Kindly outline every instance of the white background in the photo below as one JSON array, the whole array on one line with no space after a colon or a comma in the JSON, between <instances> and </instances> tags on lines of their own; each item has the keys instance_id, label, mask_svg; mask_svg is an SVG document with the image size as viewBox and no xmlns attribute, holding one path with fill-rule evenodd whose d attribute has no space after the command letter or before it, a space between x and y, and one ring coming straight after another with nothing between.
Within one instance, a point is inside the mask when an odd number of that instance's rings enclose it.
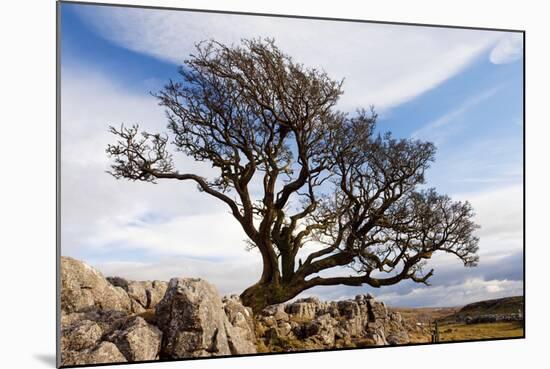
<instances>
[{"instance_id":1,"label":"white background","mask_svg":"<svg viewBox=\"0 0 550 369\"><path fill-rule=\"evenodd\" d=\"M548 360L543 355L548 343L548 285L547 262L550 258L548 241L548 182L549 134L548 123L550 50L548 21L543 2L476 0L354 1L242 0L146 1L116 1L118 2L209 9L440 24L522 29L526 30L526 55L527 199L526 261L527 265L527 339L492 342L285 355L135 365L130 368L223 368L227 367L258 368L305 367L326 368L350 366L365 367L458 368L487 366L505 368L515 368ZM1 96L0 193L0 279L1 345L0 366L4 368L37 368L54 366L55 342L55 5L53 0L13 1L2 3L0 23L0 92Z\"/></svg>"}]
</instances>

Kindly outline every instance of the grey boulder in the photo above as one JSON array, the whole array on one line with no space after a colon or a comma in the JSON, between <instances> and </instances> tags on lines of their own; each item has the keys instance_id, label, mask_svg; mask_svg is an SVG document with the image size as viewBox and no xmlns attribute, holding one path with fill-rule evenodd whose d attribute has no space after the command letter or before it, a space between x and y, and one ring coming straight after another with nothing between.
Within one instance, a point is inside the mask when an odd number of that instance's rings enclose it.
<instances>
[{"instance_id":1,"label":"grey boulder","mask_svg":"<svg viewBox=\"0 0 550 369\"><path fill-rule=\"evenodd\" d=\"M141 361L154 360L158 359L162 338L162 332L156 327L147 323L142 317L133 317L126 322L121 328L110 333L105 339L115 344L128 361Z\"/></svg>"},{"instance_id":2,"label":"grey boulder","mask_svg":"<svg viewBox=\"0 0 550 369\"><path fill-rule=\"evenodd\" d=\"M221 300L214 286L204 280L191 278L174 278L170 280L165 296L156 306L156 318L157 324L164 334L163 344L161 349L163 355L172 358L184 358L229 355L230 351L224 324L227 318L223 310Z\"/></svg>"},{"instance_id":3,"label":"grey boulder","mask_svg":"<svg viewBox=\"0 0 550 369\"><path fill-rule=\"evenodd\" d=\"M95 308L104 310L131 311L131 306L130 299L127 294L122 288L114 286L105 279L100 272L86 264L69 257L61 257L61 308L64 313L68 313L77 312L91 308Z\"/></svg>"}]
</instances>

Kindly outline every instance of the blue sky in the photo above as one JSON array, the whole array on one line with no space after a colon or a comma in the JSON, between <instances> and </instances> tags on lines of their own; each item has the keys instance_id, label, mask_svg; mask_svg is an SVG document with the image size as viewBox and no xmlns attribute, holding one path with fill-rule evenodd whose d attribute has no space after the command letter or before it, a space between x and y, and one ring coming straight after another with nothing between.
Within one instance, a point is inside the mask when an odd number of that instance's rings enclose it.
<instances>
[{"instance_id":1,"label":"blue sky","mask_svg":"<svg viewBox=\"0 0 550 369\"><path fill-rule=\"evenodd\" d=\"M435 142L438 150L436 160L427 176L429 186L458 199L471 201L478 214L481 242L481 264L476 270L462 268L457 260L442 257L433 261L436 271L431 289L407 283L373 292L393 305L414 306L422 305L445 306L486 298L522 293L522 102L523 70L521 34L498 32L319 21L91 6L64 3L61 7L62 117L62 254L85 260L107 274L118 274L138 279L165 279L175 276L202 276L214 282L223 293L236 292L254 282L258 273L258 255L244 251L244 237L221 205L197 193L194 185L164 183L157 185L117 182L105 173L109 163L103 151L110 138L106 132L108 124L135 123L160 132L167 126L163 113L149 93L156 91L170 78L177 78L177 67L192 50L192 43L211 36L226 42L237 42L241 37L269 36L298 60L323 67L333 78L345 78L344 94L338 108L349 111L374 104L380 115L378 128L400 137L412 137ZM369 288L326 288L309 292L327 298L344 298ZM181 157L177 164L190 167L206 176L212 170ZM236 272L234 281L215 271L220 265L225 272ZM212 233L212 222L220 231Z\"/></svg>"}]
</instances>

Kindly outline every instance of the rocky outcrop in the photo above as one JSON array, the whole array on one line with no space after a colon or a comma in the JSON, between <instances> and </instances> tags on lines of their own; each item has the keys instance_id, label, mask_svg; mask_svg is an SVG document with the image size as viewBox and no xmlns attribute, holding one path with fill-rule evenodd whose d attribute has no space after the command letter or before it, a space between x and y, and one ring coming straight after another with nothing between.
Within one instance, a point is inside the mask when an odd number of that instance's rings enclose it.
<instances>
[{"instance_id":1,"label":"rocky outcrop","mask_svg":"<svg viewBox=\"0 0 550 369\"><path fill-rule=\"evenodd\" d=\"M70 314L62 319L61 342L62 361L63 365L75 365L94 364L108 362L119 362L153 360L158 359L158 355L163 332L154 326L149 324L141 317L130 317L115 311L107 311L91 310L85 313Z\"/></svg>"},{"instance_id":2,"label":"rocky outcrop","mask_svg":"<svg viewBox=\"0 0 550 369\"><path fill-rule=\"evenodd\" d=\"M322 302L315 298L300 299L294 302L266 307L257 317L257 339L264 351L281 351L379 345L396 345L408 343L409 338L399 313L390 313L383 302L377 301L370 295L359 295L353 300L346 300L334 302Z\"/></svg>"},{"instance_id":3,"label":"rocky outcrop","mask_svg":"<svg viewBox=\"0 0 550 369\"><path fill-rule=\"evenodd\" d=\"M269 306L255 316L250 308L243 306L238 296L220 297L215 287L204 280L192 278L173 278L169 283L158 281L132 281L118 277L105 278L95 269L74 259L63 257L61 261L61 350L62 365L77 365L158 360L247 354L259 352L296 351L315 349L377 345L396 345L410 342L399 312L389 312L384 303L376 300L370 295L360 295L352 300L325 302L313 297L300 299L293 302Z\"/></svg>"},{"instance_id":4,"label":"rocky outcrop","mask_svg":"<svg viewBox=\"0 0 550 369\"><path fill-rule=\"evenodd\" d=\"M77 365L158 360L162 358L179 358L247 354L256 352L253 315L251 310L243 306L237 296L222 299L212 285L200 279L174 279L169 283L158 281L132 281L118 277L104 278L99 271L72 258L62 257L61 262L61 353L62 365Z\"/></svg>"}]
</instances>

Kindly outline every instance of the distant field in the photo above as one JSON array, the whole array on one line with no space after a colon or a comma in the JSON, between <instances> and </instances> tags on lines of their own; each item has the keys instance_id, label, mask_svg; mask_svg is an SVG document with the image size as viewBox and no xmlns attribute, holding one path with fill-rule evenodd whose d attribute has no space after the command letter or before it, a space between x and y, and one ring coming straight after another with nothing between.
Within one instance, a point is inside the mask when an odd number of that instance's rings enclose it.
<instances>
[{"instance_id":1,"label":"distant field","mask_svg":"<svg viewBox=\"0 0 550 369\"><path fill-rule=\"evenodd\" d=\"M461 308L459 307L430 308L429 307L421 308L402 308L396 307L394 308L390 307L389 310L392 311L399 312L404 319L416 322L425 323L430 323L434 321L434 320L438 320L456 313Z\"/></svg>"},{"instance_id":2,"label":"distant field","mask_svg":"<svg viewBox=\"0 0 550 369\"><path fill-rule=\"evenodd\" d=\"M514 321L512 322L498 322L494 323L466 324L457 323L443 324L439 326L440 337L440 341L474 340L479 339L504 338L523 337L523 322Z\"/></svg>"},{"instance_id":3,"label":"distant field","mask_svg":"<svg viewBox=\"0 0 550 369\"><path fill-rule=\"evenodd\" d=\"M481 301L460 307L436 308L390 308L391 311L399 312L403 318L412 343L422 343L431 342L431 337L434 330L434 322L438 321L439 327L440 341L474 340L479 339L504 338L523 337L523 322L517 321L502 321L490 323L467 324L463 323L466 316L473 317L490 314L512 314L523 310L523 297L516 296L499 299Z\"/></svg>"},{"instance_id":4,"label":"distant field","mask_svg":"<svg viewBox=\"0 0 550 369\"><path fill-rule=\"evenodd\" d=\"M455 313L449 315L445 320L451 321L454 320L461 320L467 316L475 317L475 316L491 314L505 314L518 313L518 311L523 311L524 307L523 296L515 296L513 297L509 297L498 299L480 301L478 302L466 305Z\"/></svg>"}]
</instances>

